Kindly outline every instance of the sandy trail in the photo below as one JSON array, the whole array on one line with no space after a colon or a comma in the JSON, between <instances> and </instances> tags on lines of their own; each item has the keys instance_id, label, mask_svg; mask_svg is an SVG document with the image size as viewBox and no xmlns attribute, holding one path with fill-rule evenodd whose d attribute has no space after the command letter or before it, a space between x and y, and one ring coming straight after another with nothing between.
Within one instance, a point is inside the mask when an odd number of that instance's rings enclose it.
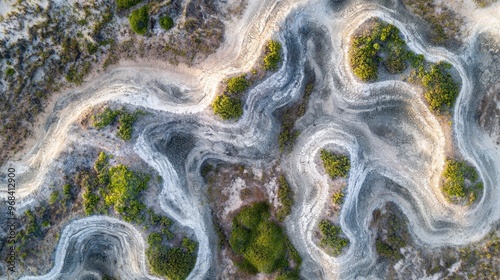
<instances>
[{"instance_id":1,"label":"sandy trail","mask_svg":"<svg viewBox=\"0 0 500 280\"><path fill-rule=\"evenodd\" d=\"M142 128L134 147L135 152L146 162L158 171L164 180L160 206L181 225L193 229L200 245L196 266L189 279L215 278L216 236L213 229L203 181L199 173L201 164L209 158L255 165L276 155L275 137L280 127L272 115L275 110L298 98L307 75L305 68L312 69L317 77L316 94L311 98L310 110L298 124L305 127L292 151L281 163L297 196L291 217L285 223L292 241L304 258L301 274L307 279L350 279L358 277L377 278L372 273L376 257L373 247L374 240L368 229L373 210L390 200L399 205L410 222L410 230L417 243L432 247L464 244L481 239L490 229L490 225L500 218L500 191L494 187L499 184L500 154L493 143L477 129L470 106L474 89L468 64L475 55L472 47L458 55L441 48L428 47L422 40L417 26L390 9L374 4L353 2L338 10L330 9L326 1L312 1L304 7L293 1L266 1L261 5L251 3L240 21L234 24L227 34L227 41L220 50L197 68L184 67L164 69L130 67L116 68L60 99L49 119L45 135L22 161L7 163L21 170L20 211L35 202L40 188L49 176L51 163L74 141L69 134L74 123L89 109L108 101L140 106L169 117ZM460 153L478 169L485 186L485 192L480 201L472 210L447 204L438 187L438 180L444 164L444 131L421 99L421 91L403 82L388 80L370 84L358 83L348 68L347 59L348 38L360 24L373 15L396 25L407 39L409 47L432 61L445 60L452 64L460 75L462 87L453 118L453 128ZM70 223L64 230L56 252L56 265L47 275L29 279L54 279L63 273L78 274L87 273L80 262L68 258L68 248L83 250L83 241L94 236L117 236L119 248L112 254L133 264L121 272L126 279L151 278L145 269L144 242L139 232L127 224L110 218L90 217ZM330 144L349 152L352 162L346 197L339 221L351 244L347 253L337 258L325 254L312 240L321 211L329 199L327 177L320 173L315 161L318 151ZM284 63L280 69L251 88L246 102L244 116L236 123L217 122L207 113L209 105L216 93L217 84L229 75L249 71L259 55L264 42L273 35L284 43ZM196 141L184 164L175 163L167 154L180 152L159 150L155 143L159 140L167 140L181 133L192 135ZM500 19L479 20L473 27L470 41L489 25L500 26ZM176 100L167 93L173 87L183 90L183 100ZM498 5L488 10L491 15Z\"/></svg>"}]
</instances>

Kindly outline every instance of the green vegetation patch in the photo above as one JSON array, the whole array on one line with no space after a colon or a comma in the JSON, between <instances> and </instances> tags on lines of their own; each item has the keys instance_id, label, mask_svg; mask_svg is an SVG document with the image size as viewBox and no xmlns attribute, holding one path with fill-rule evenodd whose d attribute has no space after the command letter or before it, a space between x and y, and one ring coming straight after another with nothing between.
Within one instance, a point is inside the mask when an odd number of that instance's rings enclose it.
<instances>
[{"instance_id":1,"label":"green vegetation patch","mask_svg":"<svg viewBox=\"0 0 500 280\"><path fill-rule=\"evenodd\" d=\"M120 9L127 9L136 5L143 1L144 0L116 0L117 7Z\"/></svg>"},{"instance_id":2,"label":"green vegetation patch","mask_svg":"<svg viewBox=\"0 0 500 280\"><path fill-rule=\"evenodd\" d=\"M168 15L165 15L161 17L160 16L159 21L160 27L164 29L165 30L169 30L174 26L174 22L172 18Z\"/></svg>"},{"instance_id":3,"label":"green vegetation patch","mask_svg":"<svg viewBox=\"0 0 500 280\"><path fill-rule=\"evenodd\" d=\"M239 119L243 114L243 103L239 98L235 97L231 97L227 95L223 94L216 97L216 98L212 104L212 107L215 114L226 120L233 119Z\"/></svg>"},{"instance_id":4,"label":"green vegetation patch","mask_svg":"<svg viewBox=\"0 0 500 280\"><path fill-rule=\"evenodd\" d=\"M345 195L343 191L342 190L338 190L334 192L332 196L332 201L334 204L339 206L343 204Z\"/></svg>"},{"instance_id":5,"label":"green vegetation patch","mask_svg":"<svg viewBox=\"0 0 500 280\"><path fill-rule=\"evenodd\" d=\"M110 206L128 222L134 222L139 223L143 222L145 218L142 212L146 207L141 201L140 197L142 192L146 189L151 176L132 171L127 166L121 165L110 167L108 164L109 157L102 151L94 163L94 169L97 175L94 179L88 174L81 178L82 186L84 190L83 199L84 210L87 215L98 213L104 214ZM104 206L101 202L101 196L104 200Z\"/></svg>"},{"instance_id":6,"label":"green vegetation patch","mask_svg":"<svg viewBox=\"0 0 500 280\"><path fill-rule=\"evenodd\" d=\"M10 67L6 69L5 73L7 77L13 76L15 73L16 71L12 68Z\"/></svg>"},{"instance_id":7,"label":"green vegetation patch","mask_svg":"<svg viewBox=\"0 0 500 280\"><path fill-rule=\"evenodd\" d=\"M322 150L320 155L323 162L324 167L328 175L333 179L339 177L347 177L350 167L350 161L348 156L335 154L326 150Z\"/></svg>"},{"instance_id":8,"label":"green vegetation patch","mask_svg":"<svg viewBox=\"0 0 500 280\"><path fill-rule=\"evenodd\" d=\"M147 259L153 273L160 276L166 277L173 280L182 280L187 278L194 267L196 262L196 251L198 243L188 238L183 238L181 246L170 247L164 242L169 238L158 232L153 232L148 237L148 242L149 246L146 252Z\"/></svg>"},{"instance_id":9,"label":"green vegetation patch","mask_svg":"<svg viewBox=\"0 0 500 280\"><path fill-rule=\"evenodd\" d=\"M293 197L293 192L290 187L284 175L280 175L278 185L278 192L277 190L278 199L281 205L276 211L276 217L279 222L283 222L286 217L291 213L291 209L293 205L294 202Z\"/></svg>"},{"instance_id":10,"label":"green vegetation patch","mask_svg":"<svg viewBox=\"0 0 500 280\"><path fill-rule=\"evenodd\" d=\"M455 82L447 70L451 68L451 64L440 62L431 66L430 69L423 74L421 82L425 89L424 96L433 112L442 112L447 109L451 109L459 93L459 86Z\"/></svg>"},{"instance_id":11,"label":"green vegetation patch","mask_svg":"<svg viewBox=\"0 0 500 280\"><path fill-rule=\"evenodd\" d=\"M243 92L248 88L250 84L245 75L240 75L242 76L233 77L228 79L227 82L226 91L229 93L239 93Z\"/></svg>"},{"instance_id":12,"label":"green vegetation patch","mask_svg":"<svg viewBox=\"0 0 500 280\"><path fill-rule=\"evenodd\" d=\"M133 129L133 125L137 119L139 115L145 114L143 111L137 110L132 113L128 112L124 107L118 110L113 110L108 107L106 107L103 111L92 116L92 126L98 129L101 129L115 123L118 118L118 125L117 137L123 140L128 141L130 140L132 135Z\"/></svg>"},{"instance_id":13,"label":"green vegetation patch","mask_svg":"<svg viewBox=\"0 0 500 280\"><path fill-rule=\"evenodd\" d=\"M381 210L377 210L373 212L374 217L381 217L375 244L376 246L376 251L379 256L387 259L395 263L403 257L399 250L404 247L406 247L409 240L409 237L406 220L397 216L393 211L395 206L388 206L389 211L385 214L381 214Z\"/></svg>"},{"instance_id":14,"label":"green vegetation patch","mask_svg":"<svg viewBox=\"0 0 500 280\"><path fill-rule=\"evenodd\" d=\"M140 35L144 35L146 34L148 30L149 18L149 7L148 5L144 5L144 6L131 12L131 13L129 17L129 22L131 27L134 32Z\"/></svg>"},{"instance_id":15,"label":"green vegetation patch","mask_svg":"<svg viewBox=\"0 0 500 280\"><path fill-rule=\"evenodd\" d=\"M447 63L443 62L427 65L423 54L416 54L408 49L404 40L400 37L398 28L393 25L377 20L372 25L361 33L354 36L349 51L349 60L353 73L361 80L365 82L371 82L377 80L378 76L378 69L380 62L382 63L389 73L394 74L402 73L409 65L413 68L409 81L420 84L424 87L424 97L428 103L431 110L437 114L442 113L451 109L459 93L459 86L453 79L450 73L451 65Z\"/></svg>"},{"instance_id":16,"label":"green vegetation patch","mask_svg":"<svg viewBox=\"0 0 500 280\"><path fill-rule=\"evenodd\" d=\"M479 191L483 190L483 183L479 180L479 176L474 168L463 161L459 161L450 159L446 161L444 170L442 176L444 180L442 187L442 189L447 199L451 202L458 203L466 201L470 205L476 200Z\"/></svg>"},{"instance_id":17,"label":"green vegetation patch","mask_svg":"<svg viewBox=\"0 0 500 280\"><path fill-rule=\"evenodd\" d=\"M281 44L277 41L273 40L269 40L267 43L266 48L266 54L263 61L264 61L264 69L273 71L277 70L279 62L281 62L281 54L282 48Z\"/></svg>"},{"instance_id":18,"label":"green vegetation patch","mask_svg":"<svg viewBox=\"0 0 500 280\"><path fill-rule=\"evenodd\" d=\"M256 204L244 206L233 219L232 231L229 239L229 243L233 251L243 257L243 260L236 264L241 269L248 272L254 273L258 272L271 273L281 269L285 270L289 265L288 257L293 257L293 261L298 269L297 251L292 252L289 248L293 247L289 242L280 225L270 220L269 204L265 203L254 203Z\"/></svg>"},{"instance_id":19,"label":"green vegetation patch","mask_svg":"<svg viewBox=\"0 0 500 280\"><path fill-rule=\"evenodd\" d=\"M407 68L406 61L407 57L407 53L405 41L399 36L400 30L393 25L377 20L373 27L366 30L361 34L356 35L353 39L349 52L349 61L354 74L360 79L365 82L374 81L378 78L378 64L381 61L389 72L393 74L401 73Z\"/></svg>"},{"instance_id":20,"label":"green vegetation patch","mask_svg":"<svg viewBox=\"0 0 500 280\"><path fill-rule=\"evenodd\" d=\"M340 236L342 232L341 227L333 224L327 220L322 220L318 225L322 236L320 240L321 245L330 249L333 256L337 256L341 254L344 247L349 246L349 240Z\"/></svg>"}]
</instances>

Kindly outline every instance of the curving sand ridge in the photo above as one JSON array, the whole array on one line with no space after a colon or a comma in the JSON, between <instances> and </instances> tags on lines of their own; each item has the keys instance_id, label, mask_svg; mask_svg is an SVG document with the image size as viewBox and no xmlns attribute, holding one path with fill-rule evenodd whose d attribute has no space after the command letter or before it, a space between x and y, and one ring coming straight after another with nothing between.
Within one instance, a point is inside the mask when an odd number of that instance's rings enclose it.
<instances>
[{"instance_id":1,"label":"curving sand ridge","mask_svg":"<svg viewBox=\"0 0 500 280\"><path fill-rule=\"evenodd\" d=\"M225 45L198 68L173 67L161 70L147 67L122 67L110 71L59 100L49 119L44 136L23 161L11 163L20 172L20 212L33 204L53 168L53 160L70 145L81 144L93 145L92 139L83 140L71 133L74 123L91 108L108 101L143 107L163 117L143 128L135 128L139 135L134 145L134 152L155 169L164 178L160 207L183 226L193 230L199 243L197 263L189 279L214 278L216 273L216 240L203 181L199 169L206 159L216 159L258 166L277 154L275 139L280 127L272 114L275 110L299 98L306 77L313 72L316 78L315 93L311 98L307 113L297 124L302 130L292 152L285 156L281 164L296 195L292 214L286 221L287 233L305 260L300 274L307 279L351 279L357 277L377 278L373 234L368 230L373 211L389 201L398 204L410 222L410 231L417 244L429 247L464 244L481 239L500 217L499 190L500 153L497 145L479 130L474 119L474 108L469 107L475 97L470 64L474 59L473 44L459 55L442 48L430 47L420 38L418 26L398 14L397 10L362 2L331 4L325 0L302 4L292 1L265 1L264 5L250 4L242 18L228 32ZM452 64L461 79L461 90L453 116L453 133L459 152L477 168L484 183L484 196L472 209L447 204L439 188L439 179L445 160L445 132L423 101L420 90L404 82L389 80L368 84L358 82L352 75L347 62L347 47L349 38L357 27L367 19L376 16L399 27L412 51L424 54L429 61L445 60ZM129 225L112 218L94 216L72 222L64 229L56 253L54 267L47 275L23 279L55 279L60 276L92 274L92 248L110 247L108 255L117 260L123 279L155 279L148 274L144 254L144 242L139 232ZM347 253L337 258L327 255L312 240L322 210L329 199L327 177L318 170L315 160L320 149L332 146L350 153L351 163L347 192L339 222L351 242ZM219 82L228 76L250 70L260 54L261 48L272 34L283 42L284 62L279 70L256 84L249 91L243 118L234 123L216 121L209 110ZM174 156L185 152L172 148L161 150L156 141L171 139L180 133L193 137L194 145L182 163L173 160ZM475 22L470 43L486 28L483 23L500 25L500 19ZM487 10L492 14L500 7L498 3ZM175 90L182 92L181 99L170 93ZM342 5L336 10L329 5Z\"/></svg>"}]
</instances>

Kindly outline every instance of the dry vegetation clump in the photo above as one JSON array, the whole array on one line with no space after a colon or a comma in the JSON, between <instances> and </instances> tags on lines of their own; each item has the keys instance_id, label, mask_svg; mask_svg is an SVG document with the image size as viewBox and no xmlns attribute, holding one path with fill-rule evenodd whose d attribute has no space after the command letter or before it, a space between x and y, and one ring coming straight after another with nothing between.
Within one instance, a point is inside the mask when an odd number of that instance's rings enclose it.
<instances>
[{"instance_id":1,"label":"dry vegetation clump","mask_svg":"<svg viewBox=\"0 0 500 280\"><path fill-rule=\"evenodd\" d=\"M452 44L460 41L460 29L464 23L464 19L455 12L442 3L436 4L434 0L403 0L403 2L412 12L420 17L430 25L431 39L434 43L442 45L443 44Z\"/></svg>"},{"instance_id":2,"label":"dry vegetation clump","mask_svg":"<svg viewBox=\"0 0 500 280\"><path fill-rule=\"evenodd\" d=\"M295 129L295 122L301 117L305 115L306 110L309 99L311 95L314 90L314 77L306 84L302 98L291 106L283 110L279 110L277 113L278 117L281 121L281 130L278 136L278 142L279 148L281 152L287 152L291 150L296 139L300 134L299 130Z\"/></svg>"}]
</instances>

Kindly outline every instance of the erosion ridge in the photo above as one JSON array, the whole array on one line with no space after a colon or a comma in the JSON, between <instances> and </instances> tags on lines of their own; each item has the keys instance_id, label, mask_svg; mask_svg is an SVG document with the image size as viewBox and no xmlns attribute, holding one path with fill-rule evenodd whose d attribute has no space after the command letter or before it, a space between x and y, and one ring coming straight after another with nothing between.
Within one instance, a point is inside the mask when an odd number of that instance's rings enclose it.
<instances>
[{"instance_id":1,"label":"erosion ridge","mask_svg":"<svg viewBox=\"0 0 500 280\"><path fill-rule=\"evenodd\" d=\"M473 44L458 55L441 48L429 46L418 33L418 26L399 16L396 11L374 3L354 2L339 10L325 9L326 1L314 1L304 5L291 1L268 1L262 6L250 4L220 50L195 69L184 67L161 69L134 66L117 68L102 75L95 81L78 88L57 103L44 132L44 136L22 161L6 163L20 170L19 212L36 202L59 154L69 147L82 142L92 146L92 139L82 140L74 130L75 123L91 108L108 101L145 109L160 116L144 127L138 129L133 151L160 174L164 181L159 201L162 209L181 225L194 230L199 246L197 262L188 279L213 278L216 273L216 240L200 168L205 160L214 159L257 166L278 153L275 139L280 126L271 113L295 100L305 86L306 67L313 69L316 79L315 91L322 94L312 97L306 114L298 123L303 129L290 154L284 156L281 166L289 176L290 184L297 196L291 216L285 223L291 241L304 258L301 274L306 279L325 279L379 276L375 268L374 238L369 229L373 211L390 201L399 206L409 222L409 231L417 244L433 247L448 245L463 245L480 239L490 231L491 224L500 219L500 193L495 187L500 181L498 175L500 156L497 145L479 129L474 118L474 85L469 65L474 56ZM461 90L453 114L453 136L460 154L477 169L484 184L484 196L471 209L449 204L441 193L439 182L445 156L445 131L427 107L418 88L402 81L389 80L367 84L356 80L348 67L346 46L355 29L369 17L376 17L398 26L410 49L425 56L428 61L445 60L451 64L460 77ZM23 279L52 279L63 273L70 275L93 273L82 263L72 261L67 252L69 247L83 253L86 241L95 236L105 236L103 243L114 244L113 257L124 264L120 275L126 278L156 279L148 274L144 254L144 242L139 232L129 225L112 218L94 216L71 222L64 230L56 251L55 266L47 275ZM315 160L320 150L330 144L349 152L351 163L345 200L340 217L340 225L350 241L348 252L336 258L327 255L312 239L321 212L328 199L328 184L326 176L320 172ZM250 70L266 40L273 35L283 43L283 64L280 69L252 86L248 93L242 118L235 123L215 121L208 108L219 82L229 75ZM194 146L188 154L183 165L170 159L155 143L159 140L167 142L180 133L193 137ZM182 89L182 99L176 98L163 89L175 87ZM475 24L471 41L487 28L482 25ZM169 153L177 153L174 146Z\"/></svg>"}]
</instances>

